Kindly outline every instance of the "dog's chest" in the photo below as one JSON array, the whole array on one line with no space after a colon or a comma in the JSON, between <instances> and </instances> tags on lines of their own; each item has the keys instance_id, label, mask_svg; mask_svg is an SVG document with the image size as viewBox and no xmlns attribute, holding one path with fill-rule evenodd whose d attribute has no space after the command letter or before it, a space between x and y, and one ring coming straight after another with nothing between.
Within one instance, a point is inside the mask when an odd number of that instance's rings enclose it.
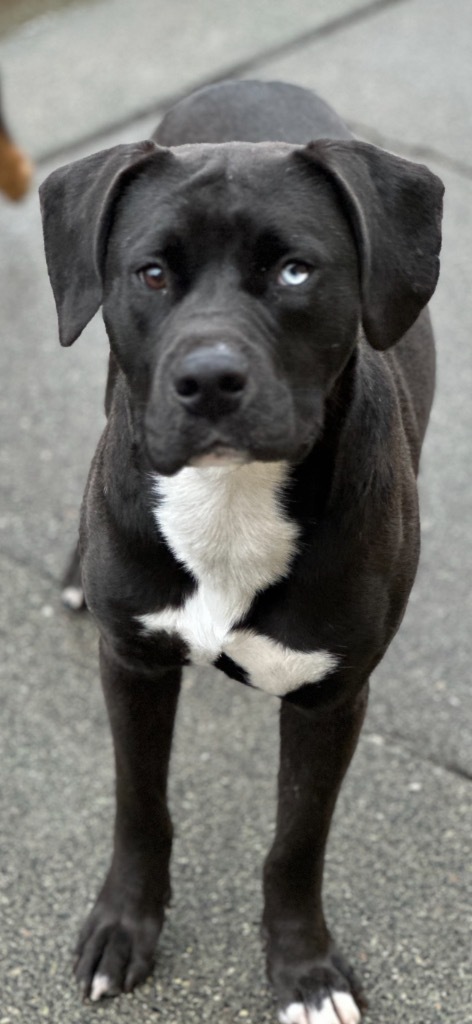
<instances>
[{"instance_id":1,"label":"dog's chest","mask_svg":"<svg viewBox=\"0 0 472 1024\"><path fill-rule=\"evenodd\" d=\"M225 653L246 672L250 681L258 687L280 695L326 672L327 652L306 653L290 650L273 640L237 626L248 611L256 594L285 575L295 554L299 529L284 513L281 501L281 492L289 471L284 463L252 463L246 466L232 467L186 468L173 478L156 477L154 483L157 500L154 513L159 527L175 557L193 576L197 585L195 590L180 608L169 608L139 617L147 632L164 631L179 635L188 647L190 660L196 664L211 664Z\"/></svg>"}]
</instances>

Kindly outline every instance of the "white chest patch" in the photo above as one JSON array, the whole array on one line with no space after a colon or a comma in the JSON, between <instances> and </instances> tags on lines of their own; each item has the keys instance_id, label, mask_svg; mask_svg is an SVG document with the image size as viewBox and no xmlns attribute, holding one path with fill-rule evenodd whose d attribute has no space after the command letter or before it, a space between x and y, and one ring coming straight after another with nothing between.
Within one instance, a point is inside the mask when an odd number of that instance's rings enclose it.
<instances>
[{"instance_id":1,"label":"white chest patch","mask_svg":"<svg viewBox=\"0 0 472 1024\"><path fill-rule=\"evenodd\" d=\"M254 463L246 465L199 468L187 467L171 478L154 477L153 486L159 499L154 512L158 525L175 557L195 577L197 588L180 609L170 608L140 616L139 620L147 633L162 630L178 634L189 647L191 662L198 664L210 664L224 652L246 671L253 685L268 692L281 696L309 681L317 681L336 665L338 659L326 651L304 652L295 651L250 630L234 629L234 625L247 613L256 594L285 575L295 554L298 531L297 525L285 516L281 505L280 492L289 471L284 463Z\"/></svg>"}]
</instances>

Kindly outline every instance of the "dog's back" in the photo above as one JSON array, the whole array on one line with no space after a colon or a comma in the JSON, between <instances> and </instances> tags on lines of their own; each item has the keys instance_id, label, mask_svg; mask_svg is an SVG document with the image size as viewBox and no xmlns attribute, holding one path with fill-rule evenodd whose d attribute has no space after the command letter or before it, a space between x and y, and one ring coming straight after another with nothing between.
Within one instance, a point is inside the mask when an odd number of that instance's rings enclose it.
<instances>
[{"instance_id":1,"label":"dog's back","mask_svg":"<svg viewBox=\"0 0 472 1024\"><path fill-rule=\"evenodd\" d=\"M166 114L154 135L155 141L164 146L175 146L191 143L251 142L278 141L294 144L306 144L316 138L347 139L352 135L339 116L316 94L300 87L282 82L228 81L204 88L180 102Z\"/></svg>"}]
</instances>

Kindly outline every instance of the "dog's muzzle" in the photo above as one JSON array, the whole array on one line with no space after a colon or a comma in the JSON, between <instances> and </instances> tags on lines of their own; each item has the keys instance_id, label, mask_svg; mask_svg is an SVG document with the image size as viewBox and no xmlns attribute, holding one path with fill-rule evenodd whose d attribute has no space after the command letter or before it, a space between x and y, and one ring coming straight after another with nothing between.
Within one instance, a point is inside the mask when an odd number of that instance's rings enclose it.
<instances>
[{"instance_id":1,"label":"dog's muzzle","mask_svg":"<svg viewBox=\"0 0 472 1024\"><path fill-rule=\"evenodd\" d=\"M182 336L177 344L171 345L155 369L153 384L146 408L144 427L147 455L155 471L165 475L173 475L186 465L220 465L226 462L273 461L295 457L306 440L306 425L297 423L291 390L287 382L277 372L263 346L251 345L238 339L215 337L197 342L194 336L184 347Z\"/></svg>"}]
</instances>

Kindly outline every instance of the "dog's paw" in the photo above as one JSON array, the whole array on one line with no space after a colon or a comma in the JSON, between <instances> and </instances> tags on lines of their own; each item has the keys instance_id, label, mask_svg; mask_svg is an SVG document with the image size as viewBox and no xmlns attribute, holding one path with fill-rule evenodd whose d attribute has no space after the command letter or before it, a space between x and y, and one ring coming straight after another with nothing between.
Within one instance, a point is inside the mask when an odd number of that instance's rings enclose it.
<instances>
[{"instance_id":1,"label":"dog's paw","mask_svg":"<svg viewBox=\"0 0 472 1024\"><path fill-rule=\"evenodd\" d=\"M63 605L72 611L83 611L86 607L86 603L83 588L80 586L69 585L64 588L61 593L61 597Z\"/></svg>"},{"instance_id":2,"label":"dog's paw","mask_svg":"<svg viewBox=\"0 0 472 1024\"><path fill-rule=\"evenodd\" d=\"M278 1017L280 1024L359 1024L366 1002L360 985L352 970L332 944L328 953L318 957L302 955L300 949L298 957L291 957L289 964L279 955L274 963L269 964L269 971L278 999L279 1010Z\"/></svg>"},{"instance_id":3,"label":"dog's paw","mask_svg":"<svg viewBox=\"0 0 472 1024\"><path fill-rule=\"evenodd\" d=\"M82 582L81 561L79 548L76 544L69 559L62 583L61 598L65 607L72 611L80 611L86 608L86 602Z\"/></svg>"},{"instance_id":4,"label":"dog's paw","mask_svg":"<svg viewBox=\"0 0 472 1024\"><path fill-rule=\"evenodd\" d=\"M320 1005L313 1005L297 1002L289 1004L284 1010L280 1010L278 1015L280 1024L358 1024L361 1020L361 1014L352 996L346 992L333 991L323 999Z\"/></svg>"},{"instance_id":5,"label":"dog's paw","mask_svg":"<svg viewBox=\"0 0 472 1024\"><path fill-rule=\"evenodd\" d=\"M79 938L75 970L76 978L83 990L84 997L96 1002L106 996L114 996L124 992L130 992L150 974L153 968L156 945L162 927L164 914L154 917L148 916L140 918L125 911L119 915L113 914L99 901L86 921Z\"/></svg>"}]
</instances>

